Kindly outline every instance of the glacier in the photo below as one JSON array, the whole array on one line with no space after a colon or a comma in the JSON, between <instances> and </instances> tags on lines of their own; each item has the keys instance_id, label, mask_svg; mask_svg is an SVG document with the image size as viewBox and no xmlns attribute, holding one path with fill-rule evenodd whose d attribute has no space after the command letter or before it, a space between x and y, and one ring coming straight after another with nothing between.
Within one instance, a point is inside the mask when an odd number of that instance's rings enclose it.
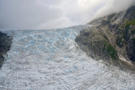
<instances>
[{"instance_id":1,"label":"glacier","mask_svg":"<svg viewBox=\"0 0 135 90\"><path fill-rule=\"evenodd\" d=\"M10 50L7 54L7 56L5 56L6 60L1 70L0 71L0 90L135 90L135 74L130 72L131 71L127 72L121 70L117 67L111 65L109 66L105 64L103 60L95 60L90 57L89 57L81 50L79 48L74 40L79 33L85 26L84 27L80 26L81 27L67 28L63 29L47 30L30 30L7 31L5 32L13 35L13 41L12 46Z\"/></svg>"}]
</instances>

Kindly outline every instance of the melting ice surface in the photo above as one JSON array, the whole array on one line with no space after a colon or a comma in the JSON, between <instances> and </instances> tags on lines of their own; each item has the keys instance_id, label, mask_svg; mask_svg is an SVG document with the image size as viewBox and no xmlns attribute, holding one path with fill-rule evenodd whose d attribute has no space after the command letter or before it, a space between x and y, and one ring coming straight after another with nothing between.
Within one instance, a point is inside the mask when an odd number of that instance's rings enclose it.
<instances>
[{"instance_id":1,"label":"melting ice surface","mask_svg":"<svg viewBox=\"0 0 135 90\"><path fill-rule=\"evenodd\" d=\"M78 48L74 40L76 36L79 32L79 28L66 28L68 29L55 30L33 31L15 31L14 33L14 37L12 47L10 51L8 53L7 59L5 63L0 71L0 90L135 90L135 75L122 71L117 68L112 66L110 67L107 66L102 62L94 60L89 57L83 52Z\"/></svg>"}]
</instances>

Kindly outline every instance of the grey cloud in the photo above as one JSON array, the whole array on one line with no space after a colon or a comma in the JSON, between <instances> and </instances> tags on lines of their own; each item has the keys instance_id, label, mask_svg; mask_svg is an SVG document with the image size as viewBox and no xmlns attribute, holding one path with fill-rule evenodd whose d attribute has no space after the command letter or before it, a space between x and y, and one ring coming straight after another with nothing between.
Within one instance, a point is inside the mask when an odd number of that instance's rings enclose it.
<instances>
[{"instance_id":1,"label":"grey cloud","mask_svg":"<svg viewBox=\"0 0 135 90\"><path fill-rule=\"evenodd\" d=\"M81 24L84 24L95 18L103 16L114 12L118 12L127 8L132 5L135 1L135 0L0 0L0 28L7 29L40 29L57 28L64 27Z\"/></svg>"},{"instance_id":2,"label":"grey cloud","mask_svg":"<svg viewBox=\"0 0 135 90\"><path fill-rule=\"evenodd\" d=\"M1 11L0 18L0 22L1 26L3 26L5 28L19 28L23 29L30 28L34 28L39 25L43 23L46 23L51 20L54 20L60 17L62 13L61 12L58 8L55 8L47 6L43 6L39 4L39 3L35 1L37 0L1 0L0 3L0 13Z\"/></svg>"}]
</instances>

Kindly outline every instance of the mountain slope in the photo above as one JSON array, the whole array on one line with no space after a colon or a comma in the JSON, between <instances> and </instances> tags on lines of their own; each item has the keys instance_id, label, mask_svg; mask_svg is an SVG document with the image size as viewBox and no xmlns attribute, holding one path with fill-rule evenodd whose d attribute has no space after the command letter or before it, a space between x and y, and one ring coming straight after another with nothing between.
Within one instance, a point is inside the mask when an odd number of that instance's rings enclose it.
<instances>
[{"instance_id":1,"label":"mountain slope","mask_svg":"<svg viewBox=\"0 0 135 90\"><path fill-rule=\"evenodd\" d=\"M125 11L124 11L117 13L112 14L107 16L96 19L89 23L91 26L91 27L84 30L79 33L81 34L77 36L75 40L83 51L85 51L88 55L94 57L92 58L108 60L110 63L110 61L117 62L121 61L121 60L129 64L133 64L135 60L135 23L135 6L133 6L131 7Z\"/></svg>"},{"instance_id":2,"label":"mountain slope","mask_svg":"<svg viewBox=\"0 0 135 90\"><path fill-rule=\"evenodd\" d=\"M4 33L0 32L0 68L1 68L4 62L4 55L7 53L11 46L12 42L12 37L9 36Z\"/></svg>"}]
</instances>

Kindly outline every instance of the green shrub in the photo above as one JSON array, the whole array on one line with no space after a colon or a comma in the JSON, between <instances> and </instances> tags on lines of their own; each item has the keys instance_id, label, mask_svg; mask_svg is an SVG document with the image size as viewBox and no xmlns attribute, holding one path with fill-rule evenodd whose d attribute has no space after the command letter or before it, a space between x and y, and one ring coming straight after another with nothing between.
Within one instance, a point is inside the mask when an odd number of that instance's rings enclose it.
<instances>
[{"instance_id":1,"label":"green shrub","mask_svg":"<svg viewBox=\"0 0 135 90\"><path fill-rule=\"evenodd\" d=\"M115 60L115 58L116 60L118 56L117 55L117 51L115 49L110 43L106 42L104 44L104 48L107 52L110 57L111 55L111 58Z\"/></svg>"},{"instance_id":2,"label":"green shrub","mask_svg":"<svg viewBox=\"0 0 135 90\"><path fill-rule=\"evenodd\" d=\"M131 20L126 22L126 27L129 27L131 25L135 25L135 19Z\"/></svg>"}]
</instances>

